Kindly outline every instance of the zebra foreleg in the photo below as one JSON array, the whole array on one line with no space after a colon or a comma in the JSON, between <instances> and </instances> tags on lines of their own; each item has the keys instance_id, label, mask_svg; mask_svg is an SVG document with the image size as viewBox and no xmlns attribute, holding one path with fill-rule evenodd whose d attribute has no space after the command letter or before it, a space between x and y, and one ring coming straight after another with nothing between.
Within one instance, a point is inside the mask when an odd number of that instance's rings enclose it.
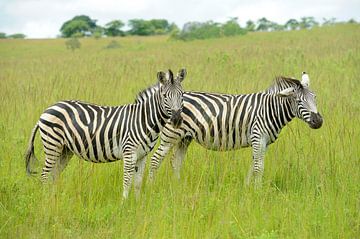
<instances>
[{"instance_id":1,"label":"zebra foreleg","mask_svg":"<svg viewBox=\"0 0 360 239\"><path fill-rule=\"evenodd\" d=\"M174 172L177 178L180 180L180 172L182 165L187 149L190 144L192 139L190 138L186 138L182 140L179 143L174 146L174 154L171 161Z\"/></svg>"},{"instance_id":2,"label":"zebra foreleg","mask_svg":"<svg viewBox=\"0 0 360 239\"><path fill-rule=\"evenodd\" d=\"M255 188L260 188L262 185L262 179L264 168L264 158L267 146L267 142L265 137L261 137L258 139L253 141L252 145L253 153L253 163L251 167L250 168L248 175L246 179L246 185L249 185L252 179L253 175L254 177Z\"/></svg>"},{"instance_id":3,"label":"zebra foreleg","mask_svg":"<svg viewBox=\"0 0 360 239\"><path fill-rule=\"evenodd\" d=\"M137 158L136 153L124 153L124 167L123 186L123 199L127 199L131 185L135 169L135 164L137 160Z\"/></svg>"},{"instance_id":4,"label":"zebra foreleg","mask_svg":"<svg viewBox=\"0 0 360 239\"><path fill-rule=\"evenodd\" d=\"M154 178L154 176L156 172L164 158L166 156L173 146L173 144L164 142L165 141L161 141L160 145L157 149L153 156L151 157L151 161L149 177L149 181L152 182Z\"/></svg>"},{"instance_id":5,"label":"zebra foreleg","mask_svg":"<svg viewBox=\"0 0 360 239\"><path fill-rule=\"evenodd\" d=\"M143 158L138 159L136 163L135 170L134 182L135 192L136 198L139 199L140 195L140 194L142 183L143 178L144 174L145 165L146 161L146 157L141 157Z\"/></svg>"}]
</instances>

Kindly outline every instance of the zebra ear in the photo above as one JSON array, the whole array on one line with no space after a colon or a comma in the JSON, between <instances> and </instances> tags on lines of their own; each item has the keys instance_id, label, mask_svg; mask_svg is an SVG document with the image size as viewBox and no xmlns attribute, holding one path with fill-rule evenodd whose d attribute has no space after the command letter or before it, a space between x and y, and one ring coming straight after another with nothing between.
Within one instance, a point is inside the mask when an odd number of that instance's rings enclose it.
<instances>
[{"instance_id":1,"label":"zebra ear","mask_svg":"<svg viewBox=\"0 0 360 239\"><path fill-rule=\"evenodd\" d=\"M283 90L278 93L277 92L277 96L283 97L287 97L292 96L295 94L295 89L292 87L288 88L287 88Z\"/></svg>"},{"instance_id":2,"label":"zebra ear","mask_svg":"<svg viewBox=\"0 0 360 239\"><path fill-rule=\"evenodd\" d=\"M178 73L178 78L180 82L182 82L186 76L187 74L187 72L185 68L182 68Z\"/></svg>"},{"instance_id":3,"label":"zebra ear","mask_svg":"<svg viewBox=\"0 0 360 239\"><path fill-rule=\"evenodd\" d=\"M157 76L158 80L161 84L165 84L166 82L166 74L164 72L160 71L157 73Z\"/></svg>"},{"instance_id":4,"label":"zebra ear","mask_svg":"<svg viewBox=\"0 0 360 239\"><path fill-rule=\"evenodd\" d=\"M174 85L174 77L173 73L169 68L168 73L168 77L172 85L173 83Z\"/></svg>"},{"instance_id":5,"label":"zebra ear","mask_svg":"<svg viewBox=\"0 0 360 239\"><path fill-rule=\"evenodd\" d=\"M309 87L310 83L310 80L308 74L306 72L302 72L302 78L301 82L302 86L307 87Z\"/></svg>"}]
</instances>

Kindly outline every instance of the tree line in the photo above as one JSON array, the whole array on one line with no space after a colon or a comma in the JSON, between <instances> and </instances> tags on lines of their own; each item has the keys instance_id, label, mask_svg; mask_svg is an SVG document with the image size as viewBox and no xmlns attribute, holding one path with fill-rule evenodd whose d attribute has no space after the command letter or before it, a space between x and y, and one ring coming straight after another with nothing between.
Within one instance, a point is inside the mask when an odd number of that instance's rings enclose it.
<instances>
[{"instance_id":1,"label":"tree line","mask_svg":"<svg viewBox=\"0 0 360 239\"><path fill-rule=\"evenodd\" d=\"M69 38L88 37L92 37L99 38L104 36L113 37L132 35L144 36L169 34L171 39L183 40L202 39L215 38L227 36L243 35L248 32L263 31L284 31L291 30L310 29L315 27L332 25L340 23L335 18L323 19L322 23L317 22L314 17L303 17L299 19L290 19L283 25L269 20L265 17L261 18L256 21L249 20L243 28L238 22L238 18L231 18L224 23L218 23L213 21L199 22L186 22L181 30L175 23L171 23L165 19L153 19L149 20L139 19L131 19L126 24L120 20L113 20L107 23L103 26L98 25L96 20L92 19L86 15L79 15L63 23L60 29L61 34L59 37ZM25 38L26 36L20 33L9 35L0 32L0 38ZM346 23L357 23L355 20L351 19ZM123 29L127 26L127 30Z\"/></svg>"},{"instance_id":2,"label":"tree line","mask_svg":"<svg viewBox=\"0 0 360 239\"><path fill-rule=\"evenodd\" d=\"M84 15L79 15L65 22L60 28L61 36L66 38L75 37L93 36L97 38L104 36L112 37L117 36L137 35L142 36L170 34L171 39L185 40L215 38L226 36L242 35L248 32L263 31L280 31L291 30L310 29L315 27L333 25L338 23L335 18L323 19L322 23L317 22L314 17L303 17L299 19L290 19L283 25L269 20L265 17L261 18L256 21L247 20L245 27L241 27L238 22L238 18L231 18L224 23L218 23L213 21L199 22L191 22L185 23L181 31L175 23L171 23L164 19L153 19L149 20L139 19L130 19L127 24L128 30L124 30L125 24L122 20L114 20L109 22L103 26L98 25L96 20L92 19L88 16ZM357 23L355 20L351 19L347 23Z\"/></svg>"}]
</instances>

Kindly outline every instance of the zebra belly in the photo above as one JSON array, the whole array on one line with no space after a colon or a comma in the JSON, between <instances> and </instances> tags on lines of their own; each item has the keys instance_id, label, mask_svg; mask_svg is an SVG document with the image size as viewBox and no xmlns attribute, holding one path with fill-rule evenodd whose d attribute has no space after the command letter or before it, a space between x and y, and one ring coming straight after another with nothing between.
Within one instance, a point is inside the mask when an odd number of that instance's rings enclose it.
<instances>
[{"instance_id":1,"label":"zebra belly","mask_svg":"<svg viewBox=\"0 0 360 239\"><path fill-rule=\"evenodd\" d=\"M198 137L195 137L195 141L207 149L217 151L227 151L240 149L242 148L251 146L251 144L250 135L247 133L241 136L241 132L237 132L237 135L233 132L231 132L227 134L222 134L222 131L216 132L215 133L215 137L211 137L210 135L206 134L203 140Z\"/></svg>"}]
</instances>

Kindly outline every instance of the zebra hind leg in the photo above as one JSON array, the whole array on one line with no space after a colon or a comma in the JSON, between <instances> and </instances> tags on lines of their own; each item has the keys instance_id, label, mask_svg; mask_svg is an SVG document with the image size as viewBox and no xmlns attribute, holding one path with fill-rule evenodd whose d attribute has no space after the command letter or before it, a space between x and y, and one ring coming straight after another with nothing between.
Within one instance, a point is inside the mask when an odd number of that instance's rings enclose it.
<instances>
[{"instance_id":1,"label":"zebra hind leg","mask_svg":"<svg viewBox=\"0 0 360 239\"><path fill-rule=\"evenodd\" d=\"M73 152L72 152L65 146L62 152L59 160L57 161L53 170L53 178L55 182L59 177L62 171L65 169L73 155Z\"/></svg>"},{"instance_id":2,"label":"zebra hind leg","mask_svg":"<svg viewBox=\"0 0 360 239\"><path fill-rule=\"evenodd\" d=\"M171 160L172 167L176 177L180 180L180 172L182 165L187 149L190 144L192 140L192 138L191 137L187 137L183 139L178 143L178 144L174 146L174 154Z\"/></svg>"}]
</instances>

